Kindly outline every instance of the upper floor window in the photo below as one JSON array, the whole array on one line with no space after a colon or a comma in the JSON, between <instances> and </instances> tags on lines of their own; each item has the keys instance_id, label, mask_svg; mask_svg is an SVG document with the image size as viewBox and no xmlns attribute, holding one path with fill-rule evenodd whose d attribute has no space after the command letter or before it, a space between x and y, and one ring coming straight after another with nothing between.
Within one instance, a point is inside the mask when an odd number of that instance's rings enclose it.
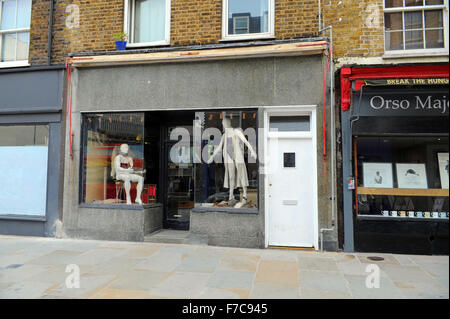
<instances>
[{"instance_id":1,"label":"upper floor window","mask_svg":"<svg viewBox=\"0 0 450 319\"><path fill-rule=\"evenodd\" d=\"M170 43L170 16L171 0L125 0L125 24L124 28L129 37L129 47L140 46L144 46L165 45Z\"/></svg>"},{"instance_id":2,"label":"upper floor window","mask_svg":"<svg viewBox=\"0 0 450 319\"><path fill-rule=\"evenodd\" d=\"M274 36L274 0L223 0L223 39L233 40L263 38L269 38Z\"/></svg>"},{"instance_id":3,"label":"upper floor window","mask_svg":"<svg viewBox=\"0 0 450 319\"><path fill-rule=\"evenodd\" d=\"M436 53L448 51L448 0L385 0L384 10L385 30L385 51L392 53L405 51L412 52L436 52Z\"/></svg>"},{"instance_id":4,"label":"upper floor window","mask_svg":"<svg viewBox=\"0 0 450 319\"><path fill-rule=\"evenodd\" d=\"M26 64L28 60L29 43L30 33L31 7L32 0L0 0L0 65L12 66L17 65Z\"/></svg>"}]
</instances>

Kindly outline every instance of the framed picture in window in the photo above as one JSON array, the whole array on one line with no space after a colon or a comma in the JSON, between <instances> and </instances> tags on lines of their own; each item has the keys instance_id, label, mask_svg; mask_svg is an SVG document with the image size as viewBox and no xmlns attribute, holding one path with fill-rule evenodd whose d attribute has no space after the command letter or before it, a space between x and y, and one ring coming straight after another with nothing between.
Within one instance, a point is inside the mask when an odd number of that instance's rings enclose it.
<instances>
[{"instance_id":1,"label":"framed picture in window","mask_svg":"<svg viewBox=\"0 0 450 319\"><path fill-rule=\"evenodd\" d=\"M363 163L363 181L364 187L379 188L393 188L393 178L392 163Z\"/></svg>"},{"instance_id":2,"label":"framed picture in window","mask_svg":"<svg viewBox=\"0 0 450 319\"><path fill-rule=\"evenodd\" d=\"M440 175L441 187L443 189L449 189L449 154L448 152L446 153L439 153L437 154L438 158L438 162Z\"/></svg>"},{"instance_id":3,"label":"framed picture in window","mask_svg":"<svg viewBox=\"0 0 450 319\"><path fill-rule=\"evenodd\" d=\"M398 186L399 188L420 189L427 189L428 187L426 171L426 167L425 164L419 163L397 163L396 165Z\"/></svg>"}]
</instances>

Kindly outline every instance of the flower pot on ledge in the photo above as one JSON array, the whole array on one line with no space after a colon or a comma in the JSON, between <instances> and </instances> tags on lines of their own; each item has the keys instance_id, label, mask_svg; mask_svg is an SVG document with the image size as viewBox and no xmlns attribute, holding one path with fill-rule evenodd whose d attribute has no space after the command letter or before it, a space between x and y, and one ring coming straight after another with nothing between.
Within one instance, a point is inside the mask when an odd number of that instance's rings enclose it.
<instances>
[{"instance_id":1,"label":"flower pot on ledge","mask_svg":"<svg viewBox=\"0 0 450 319\"><path fill-rule=\"evenodd\" d=\"M115 41L116 46L117 50L126 50L126 47L127 41Z\"/></svg>"}]
</instances>

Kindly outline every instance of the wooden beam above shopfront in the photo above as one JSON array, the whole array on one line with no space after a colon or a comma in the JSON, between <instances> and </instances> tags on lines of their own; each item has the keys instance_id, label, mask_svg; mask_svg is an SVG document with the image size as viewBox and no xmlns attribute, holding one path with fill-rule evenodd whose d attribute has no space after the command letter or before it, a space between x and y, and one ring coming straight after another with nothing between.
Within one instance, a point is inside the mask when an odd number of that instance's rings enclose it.
<instances>
[{"instance_id":1,"label":"wooden beam above shopfront","mask_svg":"<svg viewBox=\"0 0 450 319\"><path fill-rule=\"evenodd\" d=\"M136 64L159 63L178 62L237 59L251 58L274 57L298 56L305 55L314 55L321 54L326 50L328 45L326 41L315 41L313 42L302 42L283 44L256 46L229 48L196 50L186 51L153 52L149 53L131 53L117 54L116 50L114 54L97 55L78 57L74 57L69 60L75 67L106 66Z\"/></svg>"}]
</instances>

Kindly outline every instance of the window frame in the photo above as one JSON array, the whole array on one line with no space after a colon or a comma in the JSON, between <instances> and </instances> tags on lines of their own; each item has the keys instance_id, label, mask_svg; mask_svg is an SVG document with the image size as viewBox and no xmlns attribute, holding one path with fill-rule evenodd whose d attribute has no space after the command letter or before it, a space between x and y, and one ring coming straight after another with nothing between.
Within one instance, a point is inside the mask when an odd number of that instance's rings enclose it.
<instances>
[{"instance_id":1,"label":"window frame","mask_svg":"<svg viewBox=\"0 0 450 319\"><path fill-rule=\"evenodd\" d=\"M383 28L384 50L384 58L407 57L424 56L440 56L449 54L449 29L448 21L449 13L448 15L449 0L444 0L443 5L432 5L412 6L406 7L406 6L390 8L386 8L386 1L383 1ZM423 12L431 10L442 10L443 14L443 19L444 47L442 48L405 49L405 38L403 35L403 49L399 50L386 50L386 38L385 15L387 13L402 13L403 18L405 12ZM422 26L424 44L426 44L425 25ZM404 23L402 20L402 31L404 36L405 30Z\"/></svg>"},{"instance_id":2,"label":"window frame","mask_svg":"<svg viewBox=\"0 0 450 319\"><path fill-rule=\"evenodd\" d=\"M31 28L30 27L26 28L20 28L4 30L0 30L0 68L17 67L29 66L29 51L26 60L24 60L4 61L4 62L1 61L2 43L2 39L4 34L15 33L23 33L28 32L28 34L30 34ZM0 0L0 23L1 25L2 15L2 5L1 5L4 0ZM16 15L15 19L17 19L18 8L17 4L17 0L16 1ZM16 39L15 54L16 59L17 57L17 41ZM30 45L30 39L29 37L28 45ZM31 14L30 16L30 26L31 24ZM31 11L32 9L32 2L31 4Z\"/></svg>"},{"instance_id":3,"label":"window frame","mask_svg":"<svg viewBox=\"0 0 450 319\"><path fill-rule=\"evenodd\" d=\"M166 0L165 34L165 38L164 40L149 42L132 42L134 37L135 4L135 0L124 0L124 27L123 25L124 32L128 34L127 48L134 48L154 46L161 46L170 45L171 18L171 0Z\"/></svg>"},{"instance_id":4,"label":"window frame","mask_svg":"<svg viewBox=\"0 0 450 319\"><path fill-rule=\"evenodd\" d=\"M254 39L270 39L275 38L275 0L265 0L268 1L268 32L259 33L237 34L232 35L228 34L229 30L228 21L228 0L222 0L223 2L222 9L223 7L222 18L222 37L221 41L251 40Z\"/></svg>"}]
</instances>

